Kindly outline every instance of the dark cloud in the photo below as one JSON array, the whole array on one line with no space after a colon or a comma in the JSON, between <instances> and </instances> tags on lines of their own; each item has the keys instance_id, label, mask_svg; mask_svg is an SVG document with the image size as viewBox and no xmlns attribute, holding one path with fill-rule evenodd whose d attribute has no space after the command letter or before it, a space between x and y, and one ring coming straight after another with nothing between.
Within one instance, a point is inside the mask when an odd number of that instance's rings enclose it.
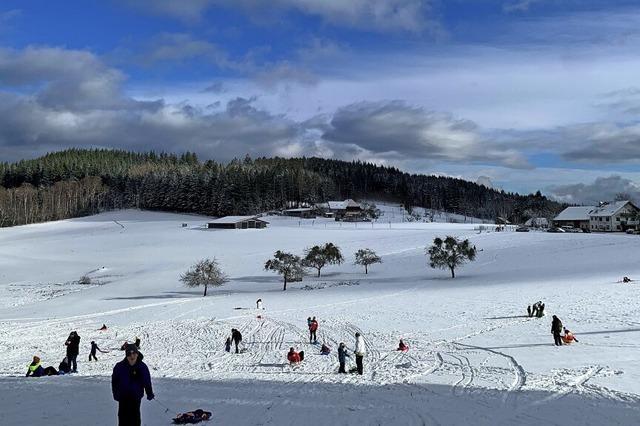
<instances>
[{"instance_id":1,"label":"dark cloud","mask_svg":"<svg viewBox=\"0 0 640 426\"><path fill-rule=\"evenodd\" d=\"M640 125L633 123L629 124L609 123L595 123L586 125L574 126L562 129L559 133L559 139L563 140L570 148L561 155L565 160L572 161L600 163L598 164L636 162L640 161Z\"/></svg>"},{"instance_id":2,"label":"dark cloud","mask_svg":"<svg viewBox=\"0 0 640 426\"><path fill-rule=\"evenodd\" d=\"M504 146L500 146L484 139L479 127L471 121L456 119L449 114L429 111L398 101L388 102L362 102L339 109L331 118L330 126L322 135L323 139L336 145L350 145L377 155L400 158L419 158L444 161L462 162L495 163L512 167L529 167L526 160L515 151Z\"/></svg>"},{"instance_id":3,"label":"dark cloud","mask_svg":"<svg viewBox=\"0 0 640 426\"><path fill-rule=\"evenodd\" d=\"M616 175L612 175L608 177L602 177L596 178L594 182L590 184L586 184L580 183L576 184L552 186L545 190L551 196L561 201L574 204L594 205L601 201L613 201L618 194L628 194L633 201L640 202L640 185L628 179Z\"/></svg>"}]
</instances>

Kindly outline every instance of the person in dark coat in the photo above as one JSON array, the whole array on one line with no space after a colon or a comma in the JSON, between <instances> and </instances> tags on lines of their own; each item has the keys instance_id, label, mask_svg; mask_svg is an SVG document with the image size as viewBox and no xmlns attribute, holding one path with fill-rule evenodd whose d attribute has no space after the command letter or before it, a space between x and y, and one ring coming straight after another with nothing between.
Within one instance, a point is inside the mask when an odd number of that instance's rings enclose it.
<instances>
[{"instance_id":1,"label":"person in dark coat","mask_svg":"<svg viewBox=\"0 0 640 426\"><path fill-rule=\"evenodd\" d=\"M339 369L338 373L347 373L345 368L346 364L346 358L351 356L347 353L346 345L343 341L339 344L338 351Z\"/></svg>"},{"instance_id":2,"label":"person in dark coat","mask_svg":"<svg viewBox=\"0 0 640 426\"><path fill-rule=\"evenodd\" d=\"M309 336L310 343L317 343L317 338L318 322L314 316L313 318L309 324L309 328L310 338Z\"/></svg>"},{"instance_id":3,"label":"person in dark coat","mask_svg":"<svg viewBox=\"0 0 640 426\"><path fill-rule=\"evenodd\" d=\"M239 345L242 340L242 335L239 330L235 329L232 329L232 333L231 338L235 345L235 353L239 353Z\"/></svg>"},{"instance_id":4,"label":"person in dark coat","mask_svg":"<svg viewBox=\"0 0 640 426\"><path fill-rule=\"evenodd\" d=\"M137 349L140 349L141 341L139 337L136 337L135 341L134 343Z\"/></svg>"},{"instance_id":5,"label":"person in dark coat","mask_svg":"<svg viewBox=\"0 0 640 426\"><path fill-rule=\"evenodd\" d=\"M76 331L72 331L69 336L65 343L67 356L69 363L72 368L72 372L77 372L77 357L79 353L80 336L78 335Z\"/></svg>"},{"instance_id":6,"label":"person in dark coat","mask_svg":"<svg viewBox=\"0 0 640 426\"><path fill-rule=\"evenodd\" d=\"M119 402L118 415L118 426L141 426L140 406L142 398L146 392L148 401L154 399L154 395L149 370L145 363L142 360L142 356L135 345L129 344L125 350L126 357L115 365L112 374L112 392L114 400Z\"/></svg>"},{"instance_id":7,"label":"person in dark coat","mask_svg":"<svg viewBox=\"0 0 640 426\"><path fill-rule=\"evenodd\" d=\"M539 305L538 314L536 315L540 318L542 318L544 315L545 304L543 303Z\"/></svg>"},{"instance_id":8,"label":"person in dark coat","mask_svg":"<svg viewBox=\"0 0 640 426\"><path fill-rule=\"evenodd\" d=\"M227 337L226 341L225 342L225 350L226 352L230 352L231 351L232 341L230 337Z\"/></svg>"},{"instance_id":9,"label":"person in dark coat","mask_svg":"<svg viewBox=\"0 0 640 426\"><path fill-rule=\"evenodd\" d=\"M96 356L96 351L100 351L102 353L106 353L106 351L101 350L95 342L96 341L92 341L91 344L91 349L89 357L89 361L93 360L92 359L92 357L95 361L99 361L98 360Z\"/></svg>"},{"instance_id":10,"label":"person in dark coat","mask_svg":"<svg viewBox=\"0 0 640 426\"><path fill-rule=\"evenodd\" d=\"M69 362L67 356L66 358L65 356L59 365L58 369L60 374L68 374L71 370L71 366L70 368Z\"/></svg>"},{"instance_id":11,"label":"person in dark coat","mask_svg":"<svg viewBox=\"0 0 640 426\"><path fill-rule=\"evenodd\" d=\"M532 317L532 310L531 305L528 305L527 309L528 317Z\"/></svg>"},{"instance_id":12,"label":"person in dark coat","mask_svg":"<svg viewBox=\"0 0 640 426\"><path fill-rule=\"evenodd\" d=\"M561 321L560 320L556 315L553 315L552 323L551 327L551 331L554 337L554 344L557 346L561 346L562 344L561 334L563 330L563 326Z\"/></svg>"}]
</instances>

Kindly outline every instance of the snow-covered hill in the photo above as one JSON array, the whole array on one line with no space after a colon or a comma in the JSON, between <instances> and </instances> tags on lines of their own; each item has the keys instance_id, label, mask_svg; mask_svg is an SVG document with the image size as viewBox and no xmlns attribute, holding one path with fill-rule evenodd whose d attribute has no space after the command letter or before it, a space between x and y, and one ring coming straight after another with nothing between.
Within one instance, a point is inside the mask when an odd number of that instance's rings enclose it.
<instances>
[{"instance_id":1,"label":"snow-covered hill","mask_svg":"<svg viewBox=\"0 0 640 426\"><path fill-rule=\"evenodd\" d=\"M640 237L631 235L477 232L477 224L419 223L339 223L328 220L303 221L281 217L266 217L271 226L263 230L205 230L205 217L123 210L91 217L0 230L0 376L0 387L8 390L0 401L0 424L114 424L115 408L107 381L114 363L123 357L118 348L125 340L142 339L142 351L156 381L158 403L143 403L146 424L164 424L170 416L160 404L178 411L201 407L214 410L215 424L245 425L262 424L537 424L638 424L640 387L638 283L620 284L622 276L640 277ZM308 277L283 292L280 277L263 270L264 262L278 249L302 254L305 247L326 242L336 243L346 256L346 264L324 268L321 278ZM477 261L462 268L453 281L446 271L428 269L424 249L435 237L447 235L469 238L480 250ZM320 356L318 346L307 344L306 317L315 315L320 321L319 337L335 349L340 340L353 348L354 332L362 331L368 348L364 376L338 375L336 355ZM45 365L57 365L64 354L63 342L72 329L83 337L78 375L32 379L21 378L33 354L41 357ZM181 287L178 277L199 258L215 256L232 280L203 298L200 291ZM581 341L571 346L555 347L550 332L550 315L557 314ZM353 263L353 252L364 247L375 249L385 262L372 267L368 275ZM224 353L224 340L233 326L243 331L247 352L239 355ZM291 346L305 350L308 359L294 370L285 361L285 352ZM533 319L525 316L527 305L539 300L546 302L547 318ZM86 361L91 339L110 352L92 364ZM394 351L401 337L412 347L407 354ZM264 299L265 312L254 310L257 298ZM84 276L90 277L91 285L77 283ZM108 331L96 331L104 322Z\"/></svg>"}]
</instances>

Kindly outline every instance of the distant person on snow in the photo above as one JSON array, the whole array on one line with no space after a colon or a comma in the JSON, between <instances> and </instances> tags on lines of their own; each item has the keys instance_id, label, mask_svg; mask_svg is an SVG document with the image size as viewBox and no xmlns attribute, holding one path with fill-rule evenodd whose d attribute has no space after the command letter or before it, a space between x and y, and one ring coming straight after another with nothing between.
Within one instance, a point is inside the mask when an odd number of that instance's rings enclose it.
<instances>
[{"instance_id":1,"label":"distant person on snow","mask_svg":"<svg viewBox=\"0 0 640 426\"><path fill-rule=\"evenodd\" d=\"M338 352L339 368L338 372L341 373L345 373L346 375L345 365L346 367L346 358L351 356L347 353L347 349L346 346L344 342L339 343Z\"/></svg>"},{"instance_id":2,"label":"distant person on snow","mask_svg":"<svg viewBox=\"0 0 640 426\"><path fill-rule=\"evenodd\" d=\"M541 303L538 308L537 318L542 318L544 316L545 304L543 303Z\"/></svg>"},{"instance_id":3,"label":"distant person on snow","mask_svg":"<svg viewBox=\"0 0 640 426\"><path fill-rule=\"evenodd\" d=\"M314 316L309 325L310 339L309 337L310 343L317 343L317 336L318 322Z\"/></svg>"},{"instance_id":4,"label":"distant person on snow","mask_svg":"<svg viewBox=\"0 0 640 426\"><path fill-rule=\"evenodd\" d=\"M287 354L287 358L291 365L295 365L303 361L304 359L304 351L296 352L294 348L292 346Z\"/></svg>"},{"instance_id":5,"label":"distant person on snow","mask_svg":"<svg viewBox=\"0 0 640 426\"><path fill-rule=\"evenodd\" d=\"M59 372L59 374L68 374L70 371L71 373L71 367L70 365L67 357L65 357L60 363L58 368Z\"/></svg>"},{"instance_id":6,"label":"distant person on snow","mask_svg":"<svg viewBox=\"0 0 640 426\"><path fill-rule=\"evenodd\" d=\"M235 329L232 329L232 333L231 338L235 345L235 353L239 353L239 345L242 340L242 335L239 330Z\"/></svg>"},{"instance_id":7,"label":"distant person on snow","mask_svg":"<svg viewBox=\"0 0 640 426\"><path fill-rule=\"evenodd\" d=\"M622 281L624 283L630 283L632 281L629 277L625 276Z\"/></svg>"},{"instance_id":8,"label":"distant person on snow","mask_svg":"<svg viewBox=\"0 0 640 426\"><path fill-rule=\"evenodd\" d=\"M142 396L146 393L148 401L154 399L154 395L149 370L143 360L142 354L139 354L138 349L135 345L130 344L126 347L125 352L126 357L115 365L112 374L112 392L114 400L118 401L119 405L118 412L118 425L123 426L137 426L141 425L140 407Z\"/></svg>"},{"instance_id":9,"label":"distant person on snow","mask_svg":"<svg viewBox=\"0 0 640 426\"><path fill-rule=\"evenodd\" d=\"M329 355L331 351L331 348L327 346L327 345L323 343L321 348L320 353L322 355Z\"/></svg>"},{"instance_id":10,"label":"distant person on snow","mask_svg":"<svg viewBox=\"0 0 640 426\"><path fill-rule=\"evenodd\" d=\"M531 305L528 305L527 309L528 317L532 317L533 316L532 309Z\"/></svg>"},{"instance_id":11,"label":"distant person on snow","mask_svg":"<svg viewBox=\"0 0 640 426\"><path fill-rule=\"evenodd\" d=\"M256 309L260 310L264 309L263 307L263 303L261 298L259 298L256 302Z\"/></svg>"},{"instance_id":12,"label":"distant person on snow","mask_svg":"<svg viewBox=\"0 0 640 426\"><path fill-rule=\"evenodd\" d=\"M551 331L554 337L554 344L557 346L561 346L562 344L561 334L563 330L563 326L561 321L560 320L556 315L553 315L552 323L551 327Z\"/></svg>"},{"instance_id":13,"label":"distant person on snow","mask_svg":"<svg viewBox=\"0 0 640 426\"><path fill-rule=\"evenodd\" d=\"M103 323L102 327L98 330L101 331L106 331L107 329L107 328L106 324Z\"/></svg>"},{"instance_id":14,"label":"distant person on snow","mask_svg":"<svg viewBox=\"0 0 640 426\"><path fill-rule=\"evenodd\" d=\"M226 341L225 342L225 350L226 352L230 352L231 350L232 342L231 337L227 337Z\"/></svg>"},{"instance_id":15,"label":"distant person on snow","mask_svg":"<svg viewBox=\"0 0 640 426\"><path fill-rule=\"evenodd\" d=\"M77 372L77 357L79 353L79 349L80 337L76 331L72 331L69 336L65 343L67 356L69 363L72 368L72 372Z\"/></svg>"},{"instance_id":16,"label":"distant person on snow","mask_svg":"<svg viewBox=\"0 0 640 426\"><path fill-rule=\"evenodd\" d=\"M26 375L26 377L40 377L44 375L44 369L41 365L41 361L39 357L38 356L34 356L32 362L28 365L28 369Z\"/></svg>"},{"instance_id":17,"label":"distant person on snow","mask_svg":"<svg viewBox=\"0 0 640 426\"><path fill-rule=\"evenodd\" d=\"M93 360L98 361L98 360L96 356L96 351L98 351L102 353L108 353L105 351L101 350L95 342L96 341L91 341L91 348L89 357L89 361L93 361L92 360L93 357Z\"/></svg>"},{"instance_id":18,"label":"distant person on snow","mask_svg":"<svg viewBox=\"0 0 640 426\"><path fill-rule=\"evenodd\" d=\"M405 352L409 350L409 346L404 343L403 340L404 339L400 339L399 345L397 349L399 351Z\"/></svg>"},{"instance_id":19,"label":"distant person on snow","mask_svg":"<svg viewBox=\"0 0 640 426\"><path fill-rule=\"evenodd\" d=\"M355 335L355 348L354 352L356 357L356 361L357 371L359 375L363 375L363 359L366 354L366 347L364 339L358 331Z\"/></svg>"},{"instance_id":20,"label":"distant person on snow","mask_svg":"<svg viewBox=\"0 0 640 426\"><path fill-rule=\"evenodd\" d=\"M575 337L571 331L565 328L564 329L564 336L562 336L562 341L566 344L570 344L574 342L579 342Z\"/></svg>"},{"instance_id":21,"label":"distant person on snow","mask_svg":"<svg viewBox=\"0 0 640 426\"><path fill-rule=\"evenodd\" d=\"M139 337L136 337L135 341L134 343L137 349L140 349L141 343L141 341Z\"/></svg>"}]
</instances>

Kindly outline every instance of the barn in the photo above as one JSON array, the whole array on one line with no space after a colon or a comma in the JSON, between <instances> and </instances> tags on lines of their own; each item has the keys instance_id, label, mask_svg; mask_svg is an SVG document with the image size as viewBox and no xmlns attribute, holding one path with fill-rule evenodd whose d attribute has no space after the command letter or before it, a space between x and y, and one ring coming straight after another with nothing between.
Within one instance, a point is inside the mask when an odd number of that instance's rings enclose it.
<instances>
[{"instance_id":1,"label":"barn","mask_svg":"<svg viewBox=\"0 0 640 426\"><path fill-rule=\"evenodd\" d=\"M255 216L225 216L208 222L207 228L212 229L259 229L267 227L268 222L262 220Z\"/></svg>"}]
</instances>

